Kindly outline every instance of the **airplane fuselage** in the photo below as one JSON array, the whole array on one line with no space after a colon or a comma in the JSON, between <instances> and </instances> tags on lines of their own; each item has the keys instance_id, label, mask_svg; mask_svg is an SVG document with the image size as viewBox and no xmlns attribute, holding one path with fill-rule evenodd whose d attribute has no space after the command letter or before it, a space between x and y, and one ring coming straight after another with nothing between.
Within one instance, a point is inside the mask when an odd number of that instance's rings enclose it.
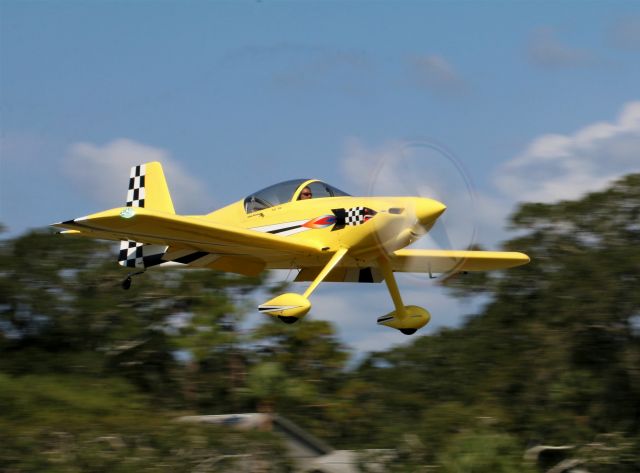
<instances>
[{"instance_id":1,"label":"airplane fuselage","mask_svg":"<svg viewBox=\"0 0 640 473\"><path fill-rule=\"evenodd\" d=\"M417 240L431 227L447 207L435 200L416 197L331 197L315 199L293 201L249 213L241 200L201 217L214 222L234 221L244 228L280 236L284 238L314 243L326 253L326 258L311 254L304 264L320 264L339 248L350 248L349 257L358 266L366 266L379 256L381 247L390 252L403 248ZM289 260L271 261L267 267L285 269L303 263L298 256L293 266Z\"/></svg>"}]
</instances>

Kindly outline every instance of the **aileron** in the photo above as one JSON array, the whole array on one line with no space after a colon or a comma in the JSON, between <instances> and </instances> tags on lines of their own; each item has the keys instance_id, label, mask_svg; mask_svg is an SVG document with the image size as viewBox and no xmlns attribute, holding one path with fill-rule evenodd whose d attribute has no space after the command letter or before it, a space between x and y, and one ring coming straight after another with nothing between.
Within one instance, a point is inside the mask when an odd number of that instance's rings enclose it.
<instances>
[{"instance_id":1,"label":"aileron","mask_svg":"<svg viewBox=\"0 0 640 473\"><path fill-rule=\"evenodd\" d=\"M394 271L402 272L443 273L454 271L483 271L507 269L525 264L530 261L529 257L523 253L515 252L444 250L402 249L394 252L391 261L392 266Z\"/></svg>"}]
</instances>

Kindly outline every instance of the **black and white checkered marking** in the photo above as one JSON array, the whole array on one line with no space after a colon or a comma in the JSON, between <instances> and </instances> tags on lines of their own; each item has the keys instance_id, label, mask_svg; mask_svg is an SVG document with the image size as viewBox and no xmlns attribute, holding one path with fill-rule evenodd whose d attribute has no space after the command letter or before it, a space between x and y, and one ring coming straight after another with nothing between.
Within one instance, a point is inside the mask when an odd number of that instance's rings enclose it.
<instances>
[{"instance_id":1,"label":"black and white checkered marking","mask_svg":"<svg viewBox=\"0 0 640 473\"><path fill-rule=\"evenodd\" d=\"M118 260L119 264L126 267L137 268L144 268L164 263L162 259L167 247L158 245L149 245L128 240L121 242L120 250Z\"/></svg>"},{"instance_id":2,"label":"black and white checkered marking","mask_svg":"<svg viewBox=\"0 0 640 473\"><path fill-rule=\"evenodd\" d=\"M363 224L376 215L377 212L367 207L361 206L344 209L331 209L336 219L336 221L332 231L343 229L346 226L355 226Z\"/></svg>"},{"instance_id":3,"label":"black and white checkered marking","mask_svg":"<svg viewBox=\"0 0 640 473\"><path fill-rule=\"evenodd\" d=\"M120 265L132 268L146 268L159 265L167 266L176 265L185 265L196 268L201 268L206 267L220 258L220 255L199 251L188 250L186 249L167 252L168 247L159 245L145 244L129 240L130 241L122 241L118 260Z\"/></svg>"},{"instance_id":4,"label":"black and white checkered marking","mask_svg":"<svg viewBox=\"0 0 640 473\"><path fill-rule=\"evenodd\" d=\"M147 268L153 266L179 264L197 267L205 267L220 257L206 252L188 250L178 250L167 254L168 246L141 243L131 240L122 240L120 247L118 261L120 265L131 268ZM120 215L124 218L132 218L136 215L132 208L137 207L141 208L145 207L146 189L145 191L146 164L141 164L131 168L126 203L126 207Z\"/></svg>"},{"instance_id":5,"label":"black and white checkered marking","mask_svg":"<svg viewBox=\"0 0 640 473\"><path fill-rule=\"evenodd\" d=\"M162 257L166 250L166 246L154 245L150 245L129 240L121 242L118 260L119 264L126 267L135 268L144 268L161 264L163 263ZM141 164L131 168L126 203L126 207L144 207L146 194L145 189L145 184L146 164Z\"/></svg>"},{"instance_id":6,"label":"black and white checkered marking","mask_svg":"<svg viewBox=\"0 0 640 473\"><path fill-rule=\"evenodd\" d=\"M361 224L365 222L365 207L359 206L361 207L355 207L347 209L346 208L345 223L347 225L353 226Z\"/></svg>"},{"instance_id":7,"label":"black and white checkered marking","mask_svg":"<svg viewBox=\"0 0 640 473\"><path fill-rule=\"evenodd\" d=\"M145 197L145 178L146 166L142 164L131 168L128 191L127 195L126 206L131 207L144 207Z\"/></svg>"}]
</instances>

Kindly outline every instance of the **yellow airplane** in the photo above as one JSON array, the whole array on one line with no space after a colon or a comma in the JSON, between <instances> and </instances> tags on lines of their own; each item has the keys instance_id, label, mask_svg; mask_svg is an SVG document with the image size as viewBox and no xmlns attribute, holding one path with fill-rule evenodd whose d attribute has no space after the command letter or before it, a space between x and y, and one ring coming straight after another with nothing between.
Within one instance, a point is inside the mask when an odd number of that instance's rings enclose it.
<instances>
[{"instance_id":1,"label":"yellow airplane","mask_svg":"<svg viewBox=\"0 0 640 473\"><path fill-rule=\"evenodd\" d=\"M309 297L322 281L371 283L385 281L396 310L378 318L377 323L400 330L403 334L412 334L427 324L431 317L427 310L413 305L404 306L393 272L450 273L506 269L528 263L529 256L516 252L464 251L404 249L428 231L447 207L436 200L417 197L355 197L316 179L299 179L283 182L258 191L241 200L206 215L176 215L161 165L156 161L132 167L125 206L54 224L63 229L62 234L120 241L119 263L123 266L138 269L122 283L126 290L131 284L131 276L154 266L181 266L211 269L254 276L268 269L299 269L295 281L312 281L303 294L285 293L258 306L260 312L290 323L300 320L311 308Z\"/></svg>"}]
</instances>

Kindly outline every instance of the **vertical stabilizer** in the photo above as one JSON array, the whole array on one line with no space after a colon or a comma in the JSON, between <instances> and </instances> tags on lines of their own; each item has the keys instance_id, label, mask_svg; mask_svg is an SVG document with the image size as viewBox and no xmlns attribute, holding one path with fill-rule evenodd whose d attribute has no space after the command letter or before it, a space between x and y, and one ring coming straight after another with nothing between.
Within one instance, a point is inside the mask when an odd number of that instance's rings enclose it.
<instances>
[{"instance_id":1,"label":"vertical stabilizer","mask_svg":"<svg viewBox=\"0 0 640 473\"><path fill-rule=\"evenodd\" d=\"M131 167L127 197L126 206L137 207L143 207L152 210L156 210L175 214L175 212L161 164L158 162L151 162Z\"/></svg>"},{"instance_id":2,"label":"vertical stabilizer","mask_svg":"<svg viewBox=\"0 0 640 473\"><path fill-rule=\"evenodd\" d=\"M161 164L157 162L150 162L131 167L126 203L126 207L140 207L175 214L175 212ZM145 268L163 263L162 257L166 252L167 246L144 244L129 240L125 240L121 242L118 260L120 265L133 268Z\"/></svg>"}]
</instances>

